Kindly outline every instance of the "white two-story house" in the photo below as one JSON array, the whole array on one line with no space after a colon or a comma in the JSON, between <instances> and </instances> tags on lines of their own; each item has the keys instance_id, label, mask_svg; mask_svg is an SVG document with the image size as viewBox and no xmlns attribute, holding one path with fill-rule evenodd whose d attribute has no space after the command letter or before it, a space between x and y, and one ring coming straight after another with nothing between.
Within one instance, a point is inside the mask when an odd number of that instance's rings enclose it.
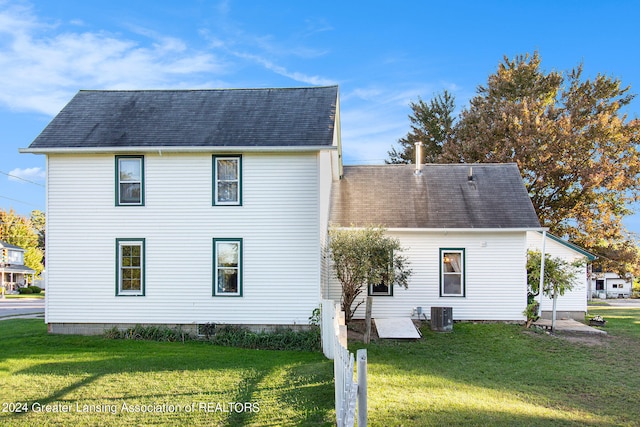
<instances>
[{"instance_id":1,"label":"white two-story house","mask_svg":"<svg viewBox=\"0 0 640 427\"><path fill-rule=\"evenodd\" d=\"M371 284L367 292L375 297L373 317L409 317L420 306L426 314L432 306L452 306L454 319L483 320L523 320L527 294L526 271L527 232L542 230L516 165L417 165L342 166L338 88L334 86L280 89L80 91L23 152L47 155L47 272L46 321L52 333L99 333L108 328L142 324L180 325L193 331L201 324L238 324L258 328L305 325L322 298L340 300L340 287L332 273L329 255L324 251L329 228L384 226L389 234L400 239L414 271L407 290L385 283Z\"/></svg>"},{"instance_id":2,"label":"white two-story house","mask_svg":"<svg viewBox=\"0 0 640 427\"><path fill-rule=\"evenodd\" d=\"M24 256L25 250L18 246L9 244L0 240L0 290L11 292L15 291L21 287L29 286L29 277L31 276L33 283L33 278L35 271L24 265Z\"/></svg>"},{"instance_id":3,"label":"white two-story house","mask_svg":"<svg viewBox=\"0 0 640 427\"><path fill-rule=\"evenodd\" d=\"M338 87L283 89L80 91L23 152L46 155L47 185L47 273L46 322L53 333L99 333L113 325L156 324L181 325L187 328L207 323L243 324L258 327L274 325L305 325L321 297L322 249L327 228L331 182L340 176L340 123Z\"/></svg>"}]
</instances>

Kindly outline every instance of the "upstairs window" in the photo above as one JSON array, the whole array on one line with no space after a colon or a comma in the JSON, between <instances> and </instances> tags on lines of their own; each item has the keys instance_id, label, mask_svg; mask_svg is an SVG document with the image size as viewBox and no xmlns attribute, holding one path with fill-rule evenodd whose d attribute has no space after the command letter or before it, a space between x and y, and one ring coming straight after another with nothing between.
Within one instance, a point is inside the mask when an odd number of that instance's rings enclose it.
<instances>
[{"instance_id":1,"label":"upstairs window","mask_svg":"<svg viewBox=\"0 0 640 427\"><path fill-rule=\"evenodd\" d=\"M465 296L465 253L464 249L440 249L440 296Z\"/></svg>"},{"instance_id":2,"label":"upstairs window","mask_svg":"<svg viewBox=\"0 0 640 427\"><path fill-rule=\"evenodd\" d=\"M144 205L144 156L116 156L116 205L121 206L139 206Z\"/></svg>"},{"instance_id":3,"label":"upstairs window","mask_svg":"<svg viewBox=\"0 0 640 427\"><path fill-rule=\"evenodd\" d=\"M241 156L213 156L213 162L214 190L213 205L219 205L236 206L242 204L241 160Z\"/></svg>"}]
</instances>

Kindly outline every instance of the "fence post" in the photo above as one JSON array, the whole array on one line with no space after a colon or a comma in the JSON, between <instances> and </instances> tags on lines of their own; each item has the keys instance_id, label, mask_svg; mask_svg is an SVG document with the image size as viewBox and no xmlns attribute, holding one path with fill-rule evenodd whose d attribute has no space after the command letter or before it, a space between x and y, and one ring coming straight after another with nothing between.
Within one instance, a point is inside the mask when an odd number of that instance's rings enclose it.
<instances>
[{"instance_id":1,"label":"fence post","mask_svg":"<svg viewBox=\"0 0 640 427\"><path fill-rule=\"evenodd\" d=\"M357 365L358 403L358 427L367 427L367 349L359 349L357 352Z\"/></svg>"},{"instance_id":2,"label":"fence post","mask_svg":"<svg viewBox=\"0 0 640 427\"><path fill-rule=\"evenodd\" d=\"M322 311L321 324L321 331L323 354L329 359L334 359L335 347L334 349L335 341L334 337L335 335L334 319L335 315L335 303L331 300L322 299L321 304Z\"/></svg>"}]
</instances>

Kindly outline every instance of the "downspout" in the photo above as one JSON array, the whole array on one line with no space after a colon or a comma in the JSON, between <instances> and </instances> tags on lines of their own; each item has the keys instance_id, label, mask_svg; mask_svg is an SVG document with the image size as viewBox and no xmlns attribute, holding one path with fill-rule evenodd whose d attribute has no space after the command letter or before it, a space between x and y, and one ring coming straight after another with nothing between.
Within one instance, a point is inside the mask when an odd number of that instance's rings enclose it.
<instances>
[{"instance_id":1,"label":"downspout","mask_svg":"<svg viewBox=\"0 0 640 427\"><path fill-rule=\"evenodd\" d=\"M542 302L544 287L545 260L546 256L545 254L546 248L546 230L542 230L542 241L541 262L540 271L539 294L539 298L538 317L541 317L542 313Z\"/></svg>"}]
</instances>

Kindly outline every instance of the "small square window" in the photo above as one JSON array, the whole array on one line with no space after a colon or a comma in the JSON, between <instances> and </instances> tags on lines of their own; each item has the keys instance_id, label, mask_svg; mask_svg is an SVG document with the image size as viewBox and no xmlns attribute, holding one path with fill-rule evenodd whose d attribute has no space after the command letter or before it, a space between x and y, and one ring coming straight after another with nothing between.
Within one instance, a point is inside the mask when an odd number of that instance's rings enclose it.
<instances>
[{"instance_id":1,"label":"small square window","mask_svg":"<svg viewBox=\"0 0 640 427\"><path fill-rule=\"evenodd\" d=\"M116 156L116 206L137 206L144 205L144 156Z\"/></svg>"},{"instance_id":2,"label":"small square window","mask_svg":"<svg viewBox=\"0 0 640 427\"><path fill-rule=\"evenodd\" d=\"M214 239L214 273L213 296L242 296L242 239Z\"/></svg>"},{"instance_id":3,"label":"small square window","mask_svg":"<svg viewBox=\"0 0 640 427\"><path fill-rule=\"evenodd\" d=\"M213 198L213 205L228 205L233 206L241 205L242 189L242 185L241 156L213 156L214 193Z\"/></svg>"}]
</instances>

